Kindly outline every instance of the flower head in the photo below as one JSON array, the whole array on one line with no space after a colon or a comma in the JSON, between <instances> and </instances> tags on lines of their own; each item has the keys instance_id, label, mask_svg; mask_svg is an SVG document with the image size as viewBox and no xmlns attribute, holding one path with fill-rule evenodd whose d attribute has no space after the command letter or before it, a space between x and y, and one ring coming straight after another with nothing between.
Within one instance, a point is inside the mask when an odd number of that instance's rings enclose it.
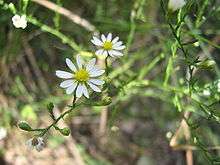
<instances>
[{"instance_id":1,"label":"flower head","mask_svg":"<svg viewBox=\"0 0 220 165\"><path fill-rule=\"evenodd\" d=\"M112 38L112 34L110 32L106 37L103 33L101 36L101 39L97 38L98 37L93 36L93 39L91 41L94 45L98 46L100 49L95 52L95 54L100 55L106 55L104 56L110 55L112 57L123 56L122 50L126 48L125 47L122 42L123 41L119 41L119 37Z\"/></svg>"},{"instance_id":2,"label":"flower head","mask_svg":"<svg viewBox=\"0 0 220 165\"><path fill-rule=\"evenodd\" d=\"M95 66L96 60L95 58L91 59L87 64L83 61L79 55L77 55L76 59L77 67L75 66L71 60L67 58L66 61L67 66L69 67L72 72L71 73L69 72L58 70L56 72L56 76L60 78L67 79L61 83L60 86L62 88L66 89L66 93L69 94L73 94L71 93L75 92L77 98L79 98L84 95L85 97L89 98L89 93L87 87L89 86L93 91L97 92L101 92L101 90L96 86L99 85L103 85L105 81L95 78L102 75L105 71L103 70L101 70Z\"/></svg>"},{"instance_id":3,"label":"flower head","mask_svg":"<svg viewBox=\"0 0 220 165\"><path fill-rule=\"evenodd\" d=\"M45 148L45 144L43 138L41 137L36 137L29 139L26 143L27 147L30 149L35 149L39 152L43 150Z\"/></svg>"},{"instance_id":4,"label":"flower head","mask_svg":"<svg viewBox=\"0 0 220 165\"><path fill-rule=\"evenodd\" d=\"M21 28L24 29L27 27L27 23L26 16L25 15L19 16L21 15L14 15L12 18L13 25L17 28Z\"/></svg>"},{"instance_id":5,"label":"flower head","mask_svg":"<svg viewBox=\"0 0 220 165\"><path fill-rule=\"evenodd\" d=\"M175 11L180 9L181 8L186 4L185 0L169 0L168 7L170 10Z\"/></svg>"}]
</instances>

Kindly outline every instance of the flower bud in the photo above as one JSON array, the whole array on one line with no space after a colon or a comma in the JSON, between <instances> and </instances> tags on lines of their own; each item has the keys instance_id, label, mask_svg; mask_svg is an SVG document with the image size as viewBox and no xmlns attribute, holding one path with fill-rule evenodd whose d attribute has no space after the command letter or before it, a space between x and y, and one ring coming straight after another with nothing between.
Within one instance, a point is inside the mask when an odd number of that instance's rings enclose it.
<instances>
[{"instance_id":1,"label":"flower bud","mask_svg":"<svg viewBox=\"0 0 220 165\"><path fill-rule=\"evenodd\" d=\"M69 136L70 134L70 129L66 127L62 129L59 129L60 133L65 136Z\"/></svg>"},{"instance_id":2,"label":"flower bud","mask_svg":"<svg viewBox=\"0 0 220 165\"><path fill-rule=\"evenodd\" d=\"M25 131L31 131L32 129L28 123L24 121L20 122L19 121L18 126L19 128Z\"/></svg>"},{"instance_id":3,"label":"flower bud","mask_svg":"<svg viewBox=\"0 0 220 165\"><path fill-rule=\"evenodd\" d=\"M9 6L10 11L14 14L16 13L16 9L13 3L9 3L8 8Z\"/></svg>"},{"instance_id":4,"label":"flower bud","mask_svg":"<svg viewBox=\"0 0 220 165\"><path fill-rule=\"evenodd\" d=\"M48 111L51 113L52 112L54 107L53 103L49 103L47 106Z\"/></svg>"},{"instance_id":5,"label":"flower bud","mask_svg":"<svg viewBox=\"0 0 220 165\"><path fill-rule=\"evenodd\" d=\"M105 97L102 101L103 106L104 105L108 105L112 103L112 98L110 97Z\"/></svg>"}]
</instances>

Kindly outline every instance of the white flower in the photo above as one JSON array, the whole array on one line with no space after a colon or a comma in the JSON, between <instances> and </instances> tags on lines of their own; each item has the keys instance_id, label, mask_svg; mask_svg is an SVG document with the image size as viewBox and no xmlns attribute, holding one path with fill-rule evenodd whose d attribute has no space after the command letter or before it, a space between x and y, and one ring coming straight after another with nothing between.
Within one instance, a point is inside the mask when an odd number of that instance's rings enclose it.
<instances>
[{"instance_id":1,"label":"white flower","mask_svg":"<svg viewBox=\"0 0 220 165\"><path fill-rule=\"evenodd\" d=\"M181 8L186 4L185 0L169 0L168 7L170 10L175 11Z\"/></svg>"},{"instance_id":2,"label":"white flower","mask_svg":"<svg viewBox=\"0 0 220 165\"><path fill-rule=\"evenodd\" d=\"M96 55L106 55L104 56L110 55L112 57L123 56L122 50L126 48L125 47L122 42L123 41L119 41L119 37L115 37L113 40L112 35L110 32L107 36L106 38L106 36L102 34L101 37L101 39L96 38L98 37L93 36L93 39L91 41L94 45L98 46L100 49L95 52Z\"/></svg>"},{"instance_id":3,"label":"white flower","mask_svg":"<svg viewBox=\"0 0 220 165\"><path fill-rule=\"evenodd\" d=\"M12 18L13 25L17 28L21 28L24 29L27 27L27 23L26 16L24 15L20 16L18 15L14 15Z\"/></svg>"},{"instance_id":4,"label":"white flower","mask_svg":"<svg viewBox=\"0 0 220 165\"><path fill-rule=\"evenodd\" d=\"M4 139L7 135L7 130L5 128L1 127L0 130L0 140Z\"/></svg>"},{"instance_id":5,"label":"white flower","mask_svg":"<svg viewBox=\"0 0 220 165\"><path fill-rule=\"evenodd\" d=\"M65 88L67 94L71 94L74 92L76 93L76 97L79 98L83 95L88 98L89 98L89 93L87 87L89 86L93 91L97 92L101 92L101 90L96 86L99 85L103 85L105 81L95 78L102 75L105 71L103 70L101 70L95 66L96 60L95 58L91 59L86 65L78 54L76 58L77 67L73 64L71 60L67 58L66 61L67 66L71 69L72 73L68 72L59 70L56 71L56 76L60 78L66 79L68 80L63 81L60 85L61 88Z\"/></svg>"},{"instance_id":6,"label":"white flower","mask_svg":"<svg viewBox=\"0 0 220 165\"><path fill-rule=\"evenodd\" d=\"M35 149L39 152L43 150L45 148L45 144L43 138L41 137L36 137L29 139L26 143L27 147L30 149Z\"/></svg>"}]
</instances>

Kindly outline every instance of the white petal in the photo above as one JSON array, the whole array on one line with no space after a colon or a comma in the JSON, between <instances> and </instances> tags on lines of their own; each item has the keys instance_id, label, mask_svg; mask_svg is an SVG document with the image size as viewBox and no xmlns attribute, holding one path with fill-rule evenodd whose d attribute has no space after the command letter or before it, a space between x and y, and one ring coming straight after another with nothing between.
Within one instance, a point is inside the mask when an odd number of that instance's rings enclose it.
<instances>
[{"instance_id":1,"label":"white petal","mask_svg":"<svg viewBox=\"0 0 220 165\"><path fill-rule=\"evenodd\" d=\"M42 151L43 150L45 146L44 142L43 142L41 143L40 143L36 146L35 147L38 152Z\"/></svg>"},{"instance_id":2,"label":"white petal","mask_svg":"<svg viewBox=\"0 0 220 165\"><path fill-rule=\"evenodd\" d=\"M56 72L56 76L60 78L68 79L73 77L73 74L65 71L57 70Z\"/></svg>"},{"instance_id":3,"label":"white petal","mask_svg":"<svg viewBox=\"0 0 220 165\"><path fill-rule=\"evenodd\" d=\"M123 44L122 46L114 47L113 45L113 49L117 50L121 50L125 49L125 46Z\"/></svg>"},{"instance_id":4,"label":"white petal","mask_svg":"<svg viewBox=\"0 0 220 165\"><path fill-rule=\"evenodd\" d=\"M21 28L24 29L27 27L27 23L26 16L24 15L22 15L21 18L20 22L21 20Z\"/></svg>"},{"instance_id":5,"label":"white petal","mask_svg":"<svg viewBox=\"0 0 220 165\"><path fill-rule=\"evenodd\" d=\"M21 26L21 17L18 15L16 15L12 17L12 20L13 24L16 28L20 28Z\"/></svg>"},{"instance_id":6,"label":"white petal","mask_svg":"<svg viewBox=\"0 0 220 165\"><path fill-rule=\"evenodd\" d=\"M106 40L106 38L104 34L103 35L102 33L101 38L104 43Z\"/></svg>"},{"instance_id":7,"label":"white petal","mask_svg":"<svg viewBox=\"0 0 220 165\"><path fill-rule=\"evenodd\" d=\"M27 22L23 22L25 23L22 23L21 28L24 29L27 27Z\"/></svg>"},{"instance_id":8,"label":"white petal","mask_svg":"<svg viewBox=\"0 0 220 165\"><path fill-rule=\"evenodd\" d=\"M84 62L83 61L81 57L79 56L81 55L77 55L76 59L77 63L79 69L82 69L82 66Z\"/></svg>"},{"instance_id":9,"label":"white petal","mask_svg":"<svg viewBox=\"0 0 220 165\"><path fill-rule=\"evenodd\" d=\"M27 25L26 15L22 15L21 18L21 23L23 27L26 27Z\"/></svg>"},{"instance_id":10,"label":"white petal","mask_svg":"<svg viewBox=\"0 0 220 165\"><path fill-rule=\"evenodd\" d=\"M114 45L113 43L113 47L118 47L122 45L123 44L122 41L118 41L120 42L116 42Z\"/></svg>"},{"instance_id":11,"label":"white petal","mask_svg":"<svg viewBox=\"0 0 220 165\"><path fill-rule=\"evenodd\" d=\"M118 51L112 50L108 52L110 53L108 54L111 54L113 56L123 56L123 53L122 53Z\"/></svg>"},{"instance_id":12,"label":"white petal","mask_svg":"<svg viewBox=\"0 0 220 165\"><path fill-rule=\"evenodd\" d=\"M77 86L77 83L75 83L73 84L66 89L66 94L72 94Z\"/></svg>"},{"instance_id":13,"label":"white petal","mask_svg":"<svg viewBox=\"0 0 220 165\"><path fill-rule=\"evenodd\" d=\"M107 41L110 42L111 42L112 38L112 33L109 33L107 37Z\"/></svg>"},{"instance_id":14,"label":"white petal","mask_svg":"<svg viewBox=\"0 0 220 165\"><path fill-rule=\"evenodd\" d=\"M98 46L102 46L103 44L103 42L96 37L94 35L93 38L91 41L94 45Z\"/></svg>"},{"instance_id":15,"label":"white petal","mask_svg":"<svg viewBox=\"0 0 220 165\"><path fill-rule=\"evenodd\" d=\"M100 49L96 51L95 54L98 55L103 55L103 51L105 50L102 49Z\"/></svg>"},{"instance_id":16,"label":"white petal","mask_svg":"<svg viewBox=\"0 0 220 165\"><path fill-rule=\"evenodd\" d=\"M112 57L114 57L114 53L113 55L112 50L108 51L108 54Z\"/></svg>"},{"instance_id":17,"label":"white petal","mask_svg":"<svg viewBox=\"0 0 220 165\"><path fill-rule=\"evenodd\" d=\"M96 58L94 58L90 60L86 66L86 70L89 71L93 68L96 62Z\"/></svg>"},{"instance_id":18,"label":"white petal","mask_svg":"<svg viewBox=\"0 0 220 165\"><path fill-rule=\"evenodd\" d=\"M115 37L112 41L113 45L114 44L119 40L119 37Z\"/></svg>"},{"instance_id":19,"label":"white petal","mask_svg":"<svg viewBox=\"0 0 220 165\"><path fill-rule=\"evenodd\" d=\"M90 77L97 77L102 75L105 71L106 70L102 70L95 68L91 70L90 69L89 75L90 73Z\"/></svg>"},{"instance_id":20,"label":"white petal","mask_svg":"<svg viewBox=\"0 0 220 165\"><path fill-rule=\"evenodd\" d=\"M83 95L83 85L81 84L79 84L76 90L76 97L79 98Z\"/></svg>"},{"instance_id":21,"label":"white petal","mask_svg":"<svg viewBox=\"0 0 220 165\"><path fill-rule=\"evenodd\" d=\"M76 72L77 70L75 66L70 59L66 58L66 63L69 68L73 71Z\"/></svg>"},{"instance_id":22,"label":"white petal","mask_svg":"<svg viewBox=\"0 0 220 165\"><path fill-rule=\"evenodd\" d=\"M93 90L96 92L101 92L101 90L95 85L91 83L88 83L88 84L92 89Z\"/></svg>"},{"instance_id":23,"label":"white petal","mask_svg":"<svg viewBox=\"0 0 220 165\"><path fill-rule=\"evenodd\" d=\"M89 94L86 86L83 84L82 87L83 95L88 98L89 98Z\"/></svg>"},{"instance_id":24,"label":"white petal","mask_svg":"<svg viewBox=\"0 0 220 165\"><path fill-rule=\"evenodd\" d=\"M60 86L61 88L65 88L69 87L75 83L75 81L73 80L66 80L62 82L61 81Z\"/></svg>"},{"instance_id":25,"label":"white petal","mask_svg":"<svg viewBox=\"0 0 220 165\"><path fill-rule=\"evenodd\" d=\"M89 82L96 85L103 85L105 82L103 80L95 79L90 79Z\"/></svg>"},{"instance_id":26,"label":"white petal","mask_svg":"<svg viewBox=\"0 0 220 165\"><path fill-rule=\"evenodd\" d=\"M27 25L26 15L25 17L25 15L19 16L20 15L16 15L12 17L12 20L13 24L16 28L20 28L25 29Z\"/></svg>"},{"instance_id":27,"label":"white petal","mask_svg":"<svg viewBox=\"0 0 220 165\"><path fill-rule=\"evenodd\" d=\"M109 55L108 54L106 50L103 52L104 57L105 56Z\"/></svg>"},{"instance_id":28,"label":"white petal","mask_svg":"<svg viewBox=\"0 0 220 165\"><path fill-rule=\"evenodd\" d=\"M21 17L19 15L15 15L12 17L12 21L15 22L19 20L20 20Z\"/></svg>"}]
</instances>

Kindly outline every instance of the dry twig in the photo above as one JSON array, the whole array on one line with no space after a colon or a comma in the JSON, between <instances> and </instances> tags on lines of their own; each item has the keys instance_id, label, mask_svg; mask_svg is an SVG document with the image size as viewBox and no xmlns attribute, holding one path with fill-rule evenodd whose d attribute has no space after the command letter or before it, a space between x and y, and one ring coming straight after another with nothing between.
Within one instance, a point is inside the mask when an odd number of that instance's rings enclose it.
<instances>
[{"instance_id":1,"label":"dry twig","mask_svg":"<svg viewBox=\"0 0 220 165\"><path fill-rule=\"evenodd\" d=\"M83 27L87 30L93 32L96 30L95 26L93 25L89 22L83 18L82 18L76 14L74 14L74 13L70 11L65 8L59 6L52 2L45 0L31 0L34 2L47 8L64 16L71 20L73 22Z\"/></svg>"}]
</instances>

